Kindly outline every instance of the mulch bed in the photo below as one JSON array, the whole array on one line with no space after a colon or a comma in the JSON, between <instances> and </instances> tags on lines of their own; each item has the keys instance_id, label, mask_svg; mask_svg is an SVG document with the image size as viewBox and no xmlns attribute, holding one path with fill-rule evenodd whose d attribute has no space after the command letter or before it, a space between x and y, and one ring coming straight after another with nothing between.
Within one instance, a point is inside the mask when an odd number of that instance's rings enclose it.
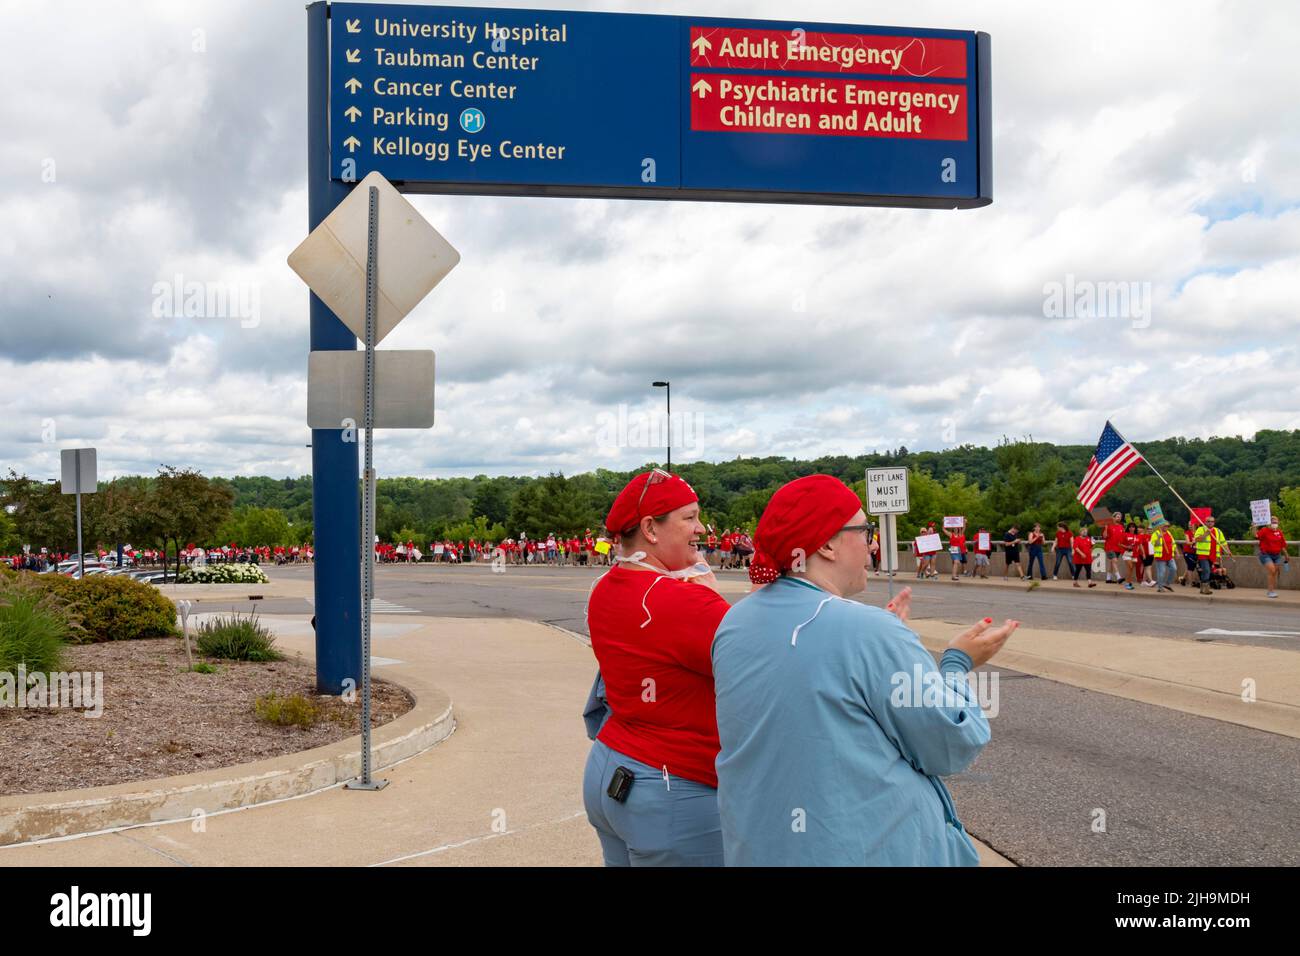
<instances>
[{"instance_id":1,"label":"mulch bed","mask_svg":"<svg viewBox=\"0 0 1300 956\"><path fill-rule=\"evenodd\" d=\"M103 672L103 713L98 718L86 718L78 711L59 708L35 709L0 707L0 795L78 789L210 770L311 749L360 733L360 699L350 705L335 697L316 695L314 667L299 655L268 664L207 659L218 671L208 674L188 671L183 642L177 638L109 642L68 648L63 671ZM279 697L300 694L323 708L324 718L309 728L276 726L257 718L253 701L272 692ZM372 678L372 727L379 727L411 709L414 701L401 687Z\"/></svg>"}]
</instances>

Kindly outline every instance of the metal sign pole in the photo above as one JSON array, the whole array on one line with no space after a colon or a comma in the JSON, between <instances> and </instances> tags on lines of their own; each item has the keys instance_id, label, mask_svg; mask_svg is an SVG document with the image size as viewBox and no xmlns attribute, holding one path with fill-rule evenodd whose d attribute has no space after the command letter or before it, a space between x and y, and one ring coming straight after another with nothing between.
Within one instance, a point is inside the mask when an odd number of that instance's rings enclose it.
<instances>
[{"instance_id":1,"label":"metal sign pole","mask_svg":"<svg viewBox=\"0 0 1300 956\"><path fill-rule=\"evenodd\" d=\"M347 784L350 789L381 790L387 785L387 780L373 781L371 775L371 647L372 605L374 590L375 489L373 463L373 444L375 389L375 325L377 300L378 188L371 186L368 190L368 233L367 237L365 354L364 449L361 549L362 560L361 617L362 769L361 779Z\"/></svg>"},{"instance_id":2,"label":"metal sign pole","mask_svg":"<svg viewBox=\"0 0 1300 956\"><path fill-rule=\"evenodd\" d=\"M897 558L897 549L895 541L896 533L896 515L891 513L884 516L887 533L889 551L887 552L886 571L888 582L888 592L889 600L892 601L894 590L894 569Z\"/></svg>"},{"instance_id":3,"label":"metal sign pole","mask_svg":"<svg viewBox=\"0 0 1300 956\"><path fill-rule=\"evenodd\" d=\"M83 539L82 541L81 468L81 449L74 451L75 480L76 496L75 494L76 515L77 551L78 555L79 575L82 580L85 576Z\"/></svg>"}]
</instances>

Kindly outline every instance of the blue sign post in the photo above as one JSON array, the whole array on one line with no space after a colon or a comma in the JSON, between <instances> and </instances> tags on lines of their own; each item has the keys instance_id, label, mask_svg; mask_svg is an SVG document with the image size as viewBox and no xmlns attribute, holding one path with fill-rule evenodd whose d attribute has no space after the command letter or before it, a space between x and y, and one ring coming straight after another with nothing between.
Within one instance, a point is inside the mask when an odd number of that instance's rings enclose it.
<instances>
[{"instance_id":1,"label":"blue sign post","mask_svg":"<svg viewBox=\"0 0 1300 956\"><path fill-rule=\"evenodd\" d=\"M314 574L315 637L317 692L338 695L349 688L358 690L361 676L360 502L358 445L343 429L312 429L313 508L315 561ZM329 167L329 4L319 1L308 6L308 165L309 231L313 229L349 194L350 186L332 179ZM313 292L310 296L310 350L355 350L357 338Z\"/></svg>"},{"instance_id":2,"label":"blue sign post","mask_svg":"<svg viewBox=\"0 0 1300 956\"><path fill-rule=\"evenodd\" d=\"M972 209L992 202L990 38L978 32L649 15L320 2L308 6L309 227L315 228L363 176L376 170L404 191L423 193L802 203ZM362 553L357 445L338 429L314 429L313 442L318 690L337 694L360 675L360 568ZM356 337L313 295L311 299L311 349L356 349Z\"/></svg>"}]
</instances>

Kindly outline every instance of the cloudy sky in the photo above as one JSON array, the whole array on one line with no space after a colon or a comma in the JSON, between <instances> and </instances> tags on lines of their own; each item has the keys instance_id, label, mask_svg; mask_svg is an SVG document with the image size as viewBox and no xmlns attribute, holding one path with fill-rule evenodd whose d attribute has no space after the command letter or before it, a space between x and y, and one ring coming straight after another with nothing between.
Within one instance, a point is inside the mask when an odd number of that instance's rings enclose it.
<instances>
[{"instance_id":1,"label":"cloudy sky","mask_svg":"<svg viewBox=\"0 0 1300 956\"><path fill-rule=\"evenodd\" d=\"M988 30L993 36L994 205L970 211L511 198L413 197L416 205L462 253L462 263L383 344L437 351L437 426L377 435L379 473L436 476L629 468L659 456L648 418L663 408L652 379L673 381L678 460L776 454L794 456L993 443L1002 435L1091 444L1108 417L1132 440L1300 427L1300 117L1295 84L1300 11L1289 3L1002 3L912 2L871 7L875 24ZM300 475L311 471L306 420L307 292L284 260L306 233L304 3L300 0L0 2L7 43L0 122L0 468L53 477L60 447L97 446L101 476L153 472L160 463L195 466L210 474ZM837 0L704 0L574 3L531 6L862 23L864 6ZM255 318L158 316L157 298L178 279L235 288ZM1128 315L1053 315L1051 289L1111 282L1137 283Z\"/></svg>"}]
</instances>

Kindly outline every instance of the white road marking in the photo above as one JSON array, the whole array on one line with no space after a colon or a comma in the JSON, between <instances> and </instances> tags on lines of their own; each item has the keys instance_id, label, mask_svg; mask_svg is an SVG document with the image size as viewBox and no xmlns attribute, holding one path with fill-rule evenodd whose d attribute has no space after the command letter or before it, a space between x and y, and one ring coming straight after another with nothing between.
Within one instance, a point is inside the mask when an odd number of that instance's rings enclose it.
<instances>
[{"instance_id":1,"label":"white road marking","mask_svg":"<svg viewBox=\"0 0 1300 956\"><path fill-rule=\"evenodd\" d=\"M419 610L401 605L379 598L373 598L371 604L371 610L372 614L417 614L421 613Z\"/></svg>"},{"instance_id":2,"label":"white road marking","mask_svg":"<svg viewBox=\"0 0 1300 956\"><path fill-rule=\"evenodd\" d=\"M1212 628L1195 632L1199 635L1232 636L1273 637L1292 636L1300 636L1300 631L1245 630L1228 630L1216 628Z\"/></svg>"}]
</instances>

